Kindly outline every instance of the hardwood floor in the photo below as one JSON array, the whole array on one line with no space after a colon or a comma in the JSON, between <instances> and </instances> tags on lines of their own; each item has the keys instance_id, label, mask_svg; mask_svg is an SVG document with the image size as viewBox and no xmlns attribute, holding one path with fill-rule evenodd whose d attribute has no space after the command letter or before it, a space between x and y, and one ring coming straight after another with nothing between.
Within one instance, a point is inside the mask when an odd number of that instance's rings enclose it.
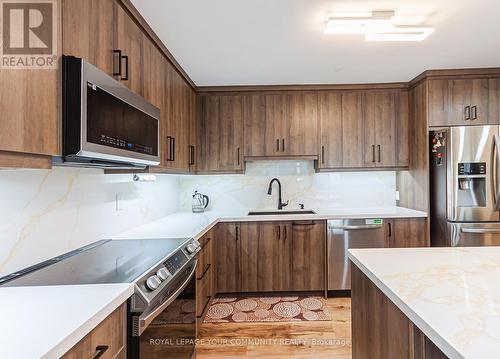
<instances>
[{"instance_id":1,"label":"hardwood floor","mask_svg":"<svg viewBox=\"0 0 500 359\"><path fill-rule=\"evenodd\" d=\"M245 357L256 358L323 358L346 359L351 358L351 298L330 298L327 303L332 313L333 321L325 321L286 323L221 323L216 324L206 323L200 328L200 336L198 345L196 359L235 358Z\"/></svg>"}]
</instances>

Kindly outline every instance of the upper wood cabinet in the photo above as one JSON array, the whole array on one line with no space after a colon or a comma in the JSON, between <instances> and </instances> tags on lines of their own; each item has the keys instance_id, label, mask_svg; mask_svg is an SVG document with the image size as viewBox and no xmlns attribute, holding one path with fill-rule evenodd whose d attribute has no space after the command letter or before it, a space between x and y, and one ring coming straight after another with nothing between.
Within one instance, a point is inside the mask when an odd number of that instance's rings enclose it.
<instances>
[{"instance_id":1,"label":"upper wood cabinet","mask_svg":"<svg viewBox=\"0 0 500 359\"><path fill-rule=\"evenodd\" d=\"M243 169L242 148L243 150L243 96L234 95L204 95L200 98L198 111L200 112L198 125L199 127L198 133L199 155L197 169L200 172L221 172L225 173L236 172L241 172Z\"/></svg>"},{"instance_id":2,"label":"upper wood cabinet","mask_svg":"<svg viewBox=\"0 0 500 359\"><path fill-rule=\"evenodd\" d=\"M318 162L319 168L341 168L343 163L343 138L342 134L343 128L342 94L338 92L319 93L319 117L320 157Z\"/></svg>"},{"instance_id":3,"label":"upper wood cabinet","mask_svg":"<svg viewBox=\"0 0 500 359\"><path fill-rule=\"evenodd\" d=\"M494 114L490 117L490 98L494 103L496 88L494 80L482 79L432 79L428 81L428 110L429 126L447 126L470 125L478 125L492 123L499 123Z\"/></svg>"},{"instance_id":4,"label":"upper wood cabinet","mask_svg":"<svg viewBox=\"0 0 500 359\"><path fill-rule=\"evenodd\" d=\"M243 116L245 136L244 157L308 157L317 156L318 112L318 98L316 93L299 92L297 93L281 93L250 95L244 96L244 105Z\"/></svg>"},{"instance_id":5,"label":"upper wood cabinet","mask_svg":"<svg viewBox=\"0 0 500 359\"><path fill-rule=\"evenodd\" d=\"M408 167L408 119L409 115L408 102L408 92L400 90L371 90L371 91L335 92L319 93L319 121L320 154L318 165L319 170L332 169L399 168Z\"/></svg>"}]
</instances>

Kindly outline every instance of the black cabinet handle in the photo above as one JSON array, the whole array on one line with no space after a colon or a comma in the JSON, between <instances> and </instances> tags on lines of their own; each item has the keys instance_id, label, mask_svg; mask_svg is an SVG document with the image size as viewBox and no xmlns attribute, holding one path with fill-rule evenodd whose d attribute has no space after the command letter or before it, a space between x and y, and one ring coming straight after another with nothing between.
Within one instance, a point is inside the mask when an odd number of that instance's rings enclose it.
<instances>
[{"instance_id":1,"label":"black cabinet handle","mask_svg":"<svg viewBox=\"0 0 500 359\"><path fill-rule=\"evenodd\" d=\"M167 136L168 146L168 152L167 161L174 161L174 154L173 156L174 148L174 143L173 139L175 139L171 136Z\"/></svg>"},{"instance_id":2,"label":"black cabinet handle","mask_svg":"<svg viewBox=\"0 0 500 359\"><path fill-rule=\"evenodd\" d=\"M473 105L471 109L472 111L472 116L471 120L476 120L477 118L477 107L475 104L474 107Z\"/></svg>"},{"instance_id":3,"label":"black cabinet handle","mask_svg":"<svg viewBox=\"0 0 500 359\"><path fill-rule=\"evenodd\" d=\"M392 235L392 227L390 222L387 223L388 227L388 237L391 237Z\"/></svg>"},{"instance_id":4,"label":"black cabinet handle","mask_svg":"<svg viewBox=\"0 0 500 359\"><path fill-rule=\"evenodd\" d=\"M105 345L100 345L96 347L96 352L94 356L93 355L93 359L97 359L101 357L109 348L109 346Z\"/></svg>"},{"instance_id":5,"label":"black cabinet handle","mask_svg":"<svg viewBox=\"0 0 500 359\"><path fill-rule=\"evenodd\" d=\"M321 153L322 159L321 161L324 165L325 161L325 146L323 145L321 149Z\"/></svg>"},{"instance_id":6,"label":"black cabinet handle","mask_svg":"<svg viewBox=\"0 0 500 359\"><path fill-rule=\"evenodd\" d=\"M466 106L464 110L465 120L470 120L471 116L471 110L470 106Z\"/></svg>"},{"instance_id":7,"label":"black cabinet handle","mask_svg":"<svg viewBox=\"0 0 500 359\"><path fill-rule=\"evenodd\" d=\"M378 147L378 161L380 164L381 160L381 146L380 144L376 147Z\"/></svg>"},{"instance_id":8,"label":"black cabinet handle","mask_svg":"<svg viewBox=\"0 0 500 359\"><path fill-rule=\"evenodd\" d=\"M208 305L209 304L212 297L211 296L207 296L207 302L206 302L202 311L202 314L197 316L198 320L199 319L203 317L203 312L204 314L206 310Z\"/></svg>"},{"instance_id":9,"label":"black cabinet handle","mask_svg":"<svg viewBox=\"0 0 500 359\"><path fill-rule=\"evenodd\" d=\"M129 63L128 59L129 59L128 55L125 55L120 58L125 59L125 76L120 79L124 81L129 80Z\"/></svg>"},{"instance_id":10,"label":"black cabinet handle","mask_svg":"<svg viewBox=\"0 0 500 359\"><path fill-rule=\"evenodd\" d=\"M207 265L202 274L199 278L196 279L199 281L203 279L210 268L211 266L211 264L207 264Z\"/></svg>"},{"instance_id":11,"label":"black cabinet handle","mask_svg":"<svg viewBox=\"0 0 500 359\"><path fill-rule=\"evenodd\" d=\"M237 147L237 165L239 166L241 162L240 161L240 147Z\"/></svg>"},{"instance_id":12,"label":"black cabinet handle","mask_svg":"<svg viewBox=\"0 0 500 359\"><path fill-rule=\"evenodd\" d=\"M285 224L284 229L284 241L288 240L287 239L287 227Z\"/></svg>"},{"instance_id":13,"label":"black cabinet handle","mask_svg":"<svg viewBox=\"0 0 500 359\"><path fill-rule=\"evenodd\" d=\"M236 240L240 239L239 238L239 226L236 226L235 231L236 229Z\"/></svg>"},{"instance_id":14,"label":"black cabinet handle","mask_svg":"<svg viewBox=\"0 0 500 359\"><path fill-rule=\"evenodd\" d=\"M285 139L282 139L282 152L285 152Z\"/></svg>"},{"instance_id":15,"label":"black cabinet handle","mask_svg":"<svg viewBox=\"0 0 500 359\"><path fill-rule=\"evenodd\" d=\"M278 153L280 149L279 140L279 139L276 140L277 146L276 152L277 151Z\"/></svg>"},{"instance_id":16,"label":"black cabinet handle","mask_svg":"<svg viewBox=\"0 0 500 359\"><path fill-rule=\"evenodd\" d=\"M120 50L113 50L113 55L115 59L115 55L118 55L118 59L117 57L118 63L118 71L115 71L116 67L116 63L114 60L113 65L113 76L121 76L122 68L122 51Z\"/></svg>"},{"instance_id":17,"label":"black cabinet handle","mask_svg":"<svg viewBox=\"0 0 500 359\"><path fill-rule=\"evenodd\" d=\"M190 145L189 148L189 155L190 159L188 165L190 166L195 164L194 150L194 146L192 145Z\"/></svg>"},{"instance_id":18,"label":"black cabinet handle","mask_svg":"<svg viewBox=\"0 0 500 359\"><path fill-rule=\"evenodd\" d=\"M277 239L280 240L281 234L281 226L276 227L278 228L277 235Z\"/></svg>"},{"instance_id":19,"label":"black cabinet handle","mask_svg":"<svg viewBox=\"0 0 500 359\"><path fill-rule=\"evenodd\" d=\"M375 163L375 145L372 145L372 162Z\"/></svg>"}]
</instances>

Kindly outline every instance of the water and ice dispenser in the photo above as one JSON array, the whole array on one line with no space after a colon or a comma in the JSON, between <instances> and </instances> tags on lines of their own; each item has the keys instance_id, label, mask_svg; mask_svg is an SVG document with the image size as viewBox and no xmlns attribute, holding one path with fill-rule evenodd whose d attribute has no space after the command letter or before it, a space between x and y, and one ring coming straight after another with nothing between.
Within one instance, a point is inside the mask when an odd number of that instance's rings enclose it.
<instances>
[{"instance_id":1,"label":"water and ice dispenser","mask_svg":"<svg viewBox=\"0 0 500 359\"><path fill-rule=\"evenodd\" d=\"M458 163L458 174L457 181L458 179L457 196L457 206L462 207L486 207L486 193L487 189L486 182L486 162L476 162L474 163Z\"/></svg>"}]
</instances>

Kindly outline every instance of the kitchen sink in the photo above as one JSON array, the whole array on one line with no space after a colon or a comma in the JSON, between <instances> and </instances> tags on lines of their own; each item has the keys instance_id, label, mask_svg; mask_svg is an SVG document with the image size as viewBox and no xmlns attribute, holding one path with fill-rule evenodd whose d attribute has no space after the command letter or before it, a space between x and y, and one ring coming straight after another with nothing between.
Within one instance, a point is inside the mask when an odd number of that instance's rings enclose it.
<instances>
[{"instance_id":1,"label":"kitchen sink","mask_svg":"<svg viewBox=\"0 0 500 359\"><path fill-rule=\"evenodd\" d=\"M312 210L278 210L276 211L251 211L247 214L250 215L287 215L306 214L316 214L316 212Z\"/></svg>"}]
</instances>

